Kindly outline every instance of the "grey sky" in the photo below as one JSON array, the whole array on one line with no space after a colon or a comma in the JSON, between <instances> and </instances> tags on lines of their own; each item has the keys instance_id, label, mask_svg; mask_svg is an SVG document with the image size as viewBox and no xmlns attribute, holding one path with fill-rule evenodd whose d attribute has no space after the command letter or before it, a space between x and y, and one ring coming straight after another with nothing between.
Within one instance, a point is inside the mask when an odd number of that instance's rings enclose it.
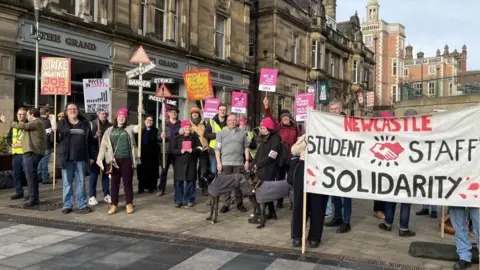
<instances>
[{"instance_id":1,"label":"grey sky","mask_svg":"<svg viewBox=\"0 0 480 270\"><path fill-rule=\"evenodd\" d=\"M467 44L467 70L480 70L480 20L478 12L480 9L480 0L379 0L380 8L380 17L385 21L391 23L400 23L406 27L406 45L411 44L414 48L414 56L420 49L424 52L426 57L434 56L438 47L443 52L445 44L448 44L451 52L456 48L460 53L463 44ZM366 6L369 0L337 0L337 21L344 21L349 19L357 9L361 22L366 16Z\"/></svg>"}]
</instances>

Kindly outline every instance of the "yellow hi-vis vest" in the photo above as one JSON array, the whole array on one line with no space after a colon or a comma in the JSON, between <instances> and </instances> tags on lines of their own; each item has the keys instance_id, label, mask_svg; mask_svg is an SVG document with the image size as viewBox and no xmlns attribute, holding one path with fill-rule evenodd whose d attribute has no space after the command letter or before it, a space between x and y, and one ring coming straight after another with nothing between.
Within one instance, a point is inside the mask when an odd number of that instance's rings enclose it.
<instances>
[{"instance_id":1,"label":"yellow hi-vis vest","mask_svg":"<svg viewBox=\"0 0 480 270\"><path fill-rule=\"evenodd\" d=\"M254 133L252 131L248 131L247 134L247 138L250 140L248 141L252 141L254 138ZM256 151L257 150L249 150L250 154L253 160L254 156L255 158Z\"/></svg>"},{"instance_id":2,"label":"yellow hi-vis vest","mask_svg":"<svg viewBox=\"0 0 480 270\"><path fill-rule=\"evenodd\" d=\"M17 143L21 143L21 142L20 138L23 133L21 130L14 128L12 130L12 145ZM12 147L12 154L16 154L21 155L23 154L23 150L21 146L19 147Z\"/></svg>"},{"instance_id":3,"label":"yellow hi-vis vest","mask_svg":"<svg viewBox=\"0 0 480 270\"><path fill-rule=\"evenodd\" d=\"M210 119L210 125L212 129L212 132L216 134L220 132L222 129L213 119ZM216 144L216 140L211 140L209 144L209 147L213 149L215 148ZM225 129L227 127L226 125L223 129Z\"/></svg>"}]
</instances>

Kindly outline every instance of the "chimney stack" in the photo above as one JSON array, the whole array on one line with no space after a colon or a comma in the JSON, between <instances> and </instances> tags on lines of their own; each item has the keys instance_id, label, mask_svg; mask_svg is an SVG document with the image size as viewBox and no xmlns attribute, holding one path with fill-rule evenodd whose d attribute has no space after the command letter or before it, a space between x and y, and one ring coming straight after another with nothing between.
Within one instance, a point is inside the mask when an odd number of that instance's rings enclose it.
<instances>
[{"instance_id":1,"label":"chimney stack","mask_svg":"<svg viewBox=\"0 0 480 270\"><path fill-rule=\"evenodd\" d=\"M423 59L424 57L424 53L420 51L420 52L417 53L417 59Z\"/></svg>"},{"instance_id":2,"label":"chimney stack","mask_svg":"<svg viewBox=\"0 0 480 270\"><path fill-rule=\"evenodd\" d=\"M406 51L405 56L405 60L413 60L413 46L409 45L408 46L407 45L405 49Z\"/></svg>"}]
</instances>

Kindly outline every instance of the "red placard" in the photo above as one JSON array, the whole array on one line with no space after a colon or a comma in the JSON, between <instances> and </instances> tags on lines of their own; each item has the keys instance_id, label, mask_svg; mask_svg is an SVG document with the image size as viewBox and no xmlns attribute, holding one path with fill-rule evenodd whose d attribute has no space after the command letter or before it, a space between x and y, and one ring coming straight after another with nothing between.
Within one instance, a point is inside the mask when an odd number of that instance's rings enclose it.
<instances>
[{"instance_id":1,"label":"red placard","mask_svg":"<svg viewBox=\"0 0 480 270\"><path fill-rule=\"evenodd\" d=\"M212 85L210 71L208 70L193 70L195 71L184 72L184 78L187 94L188 100L202 100L208 98L213 98L214 95Z\"/></svg>"}]
</instances>

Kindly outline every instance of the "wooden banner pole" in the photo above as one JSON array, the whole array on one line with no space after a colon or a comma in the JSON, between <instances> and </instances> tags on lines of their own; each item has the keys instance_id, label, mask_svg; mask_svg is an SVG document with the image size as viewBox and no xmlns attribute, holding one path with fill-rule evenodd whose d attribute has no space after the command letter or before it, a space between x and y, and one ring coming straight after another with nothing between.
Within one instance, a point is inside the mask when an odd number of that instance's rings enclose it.
<instances>
[{"instance_id":1,"label":"wooden banner pole","mask_svg":"<svg viewBox=\"0 0 480 270\"><path fill-rule=\"evenodd\" d=\"M143 108L143 87L141 86L139 86L139 95L138 99L139 99L138 103L138 107L137 109L138 111L138 153L138 157L142 156L141 155L141 150L142 142L141 144L142 132L142 114L140 110L138 108L139 108ZM139 75L139 80L142 81L142 74ZM141 70L142 64L142 63L139 63L139 67Z\"/></svg>"},{"instance_id":2,"label":"wooden banner pole","mask_svg":"<svg viewBox=\"0 0 480 270\"><path fill-rule=\"evenodd\" d=\"M305 190L303 193L303 202L302 200L303 208L302 229L302 246L301 250L302 254L305 254L306 244L306 229L307 211L307 193Z\"/></svg>"},{"instance_id":3,"label":"wooden banner pole","mask_svg":"<svg viewBox=\"0 0 480 270\"><path fill-rule=\"evenodd\" d=\"M165 108L165 104L166 103L162 102L161 110L162 110L162 132L165 136L162 136L162 169L165 169L166 167L166 138L165 138L166 134L165 131L166 133L165 113L166 115Z\"/></svg>"},{"instance_id":4,"label":"wooden banner pole","mask_svg":"<svg viewBox=\"0 0 480 270\"><path fill-rule=\"evenodd\" d=\"M100 123L99 117L97 114L97 130L98 132L99 130L101 135ZM101 136L98 136L98 150L100 153L101 141ZM100 167L100 179L103 179L103 173L104 173L102 169ZM94 164L96 161L97 160L94 160Z\"/></svg>"},{"instance_id":5,"label":"wooden banner pole","mask_svg":"<svg viewBox=\"0 0 480 270\"><path fill-rule=\"evenodd\" d=\"M445 221L445 207L443 206L441 206L441 225L440 223L441 236L442 240L444 237Z\"/></svg>"},{"instance_id":6,"label":"wooden banner pole","mask_svg":"<svg viewBox=\"0 0 480 270\"><path fill-rule=\"evenodd\" d=\"M55 121L54 126L55 124L54 135L53 133L54 140L53 145L54 143L53 156L53 180L52 189L55 190L56 182L56 149L57 145L56 141L57 141L56 131L58 127L57 126L57 120L56 116L57 112L57 95L54 95L54 105ZM63 116L66 117L66 116L67 115Z\"/></svg>"}]
</instances>

